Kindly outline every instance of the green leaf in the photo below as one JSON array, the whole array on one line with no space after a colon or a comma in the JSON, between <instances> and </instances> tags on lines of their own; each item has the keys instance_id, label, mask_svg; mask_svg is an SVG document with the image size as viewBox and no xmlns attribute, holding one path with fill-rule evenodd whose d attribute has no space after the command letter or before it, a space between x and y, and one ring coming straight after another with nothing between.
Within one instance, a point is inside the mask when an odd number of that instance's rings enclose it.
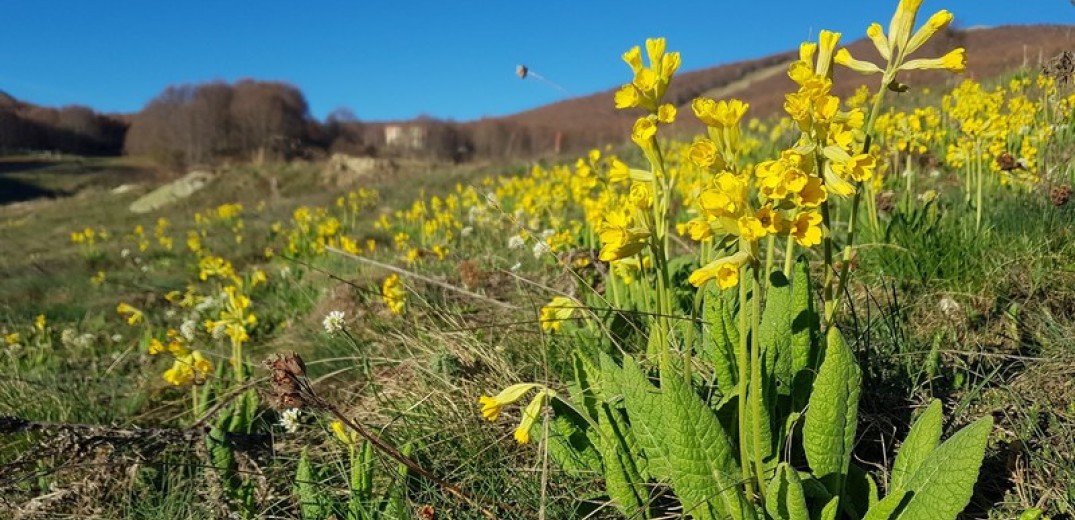
<instances>
[{"instance_id":1,"label":"green leaf","mask_svg":"<svg viewBox=\"0 0 1075 520\"><path fill-rule=\"evenodd\" d=\"M661 460L662 471L667 471L672 487L684 508L684 512L699 520L742 517L740 491L736 485L721 485L720 482L733 482L738 472L731 440L712 412L687 383L674 374L662 374L662 389L655 388L631 357L626 357L622 372L625 401L632 426L642 432L638 436L649 458Z\"/></svg>"},{"instance_id":2,"label":"green leaf","mask_svg":"<svg viewBox=\"0 0 1075 520\"><path fill-rule=\"evenodd\" d=\"M861 383L861 373L852 352L837 329L833 327L827 332L825 356L815 382L803 428L805 453L811 470L834 496L841 496L850 461L856 428L858 402Z\"/></svg>"},{"instance_id":3,"label":"green leaf","mask_svg":"<svg viewBox=\"0 0 1075 520\"><path fill-rule=\"evenodd\" d=\"M580 476L584 474L599 474L603 472L601 457L595 442L591 437L595 437L595 432L591 432L590 424L573 409L558 399L550 399L553 414L549 426L546 446L550 457L564 472L574 476ZM533 431L541 435L545 429L536 427Z\"/></svg>"},{"instance_id":4,"label":"green leaf","mask_svg":"<svg viewBox=\"0 0 1075 520\"><path fill-rule=\"evenodd\" d=\"M838 496L833 496L825 505L821 511L818 518L821 520L835 520L839 509L840 500Z\"/></svg>"},{"instance_id":5,"label":"green leaf","mask_svg":"<svg viewBox=\"0 0 1075 520\"><path fill-rule=\"evenodd\" d=\"M989 434L992 430L993 422L991 417L985 417L962 429L934 450L906 482L905 489L911 496L906 506L900 513L898 518L909 520L953 520L962 512L971 498L978 476Z\"/></svg>"},{"instance_id":6,"label":"green leaf","mask_svg":"<svg viewBox=\"0 0 1075 520\"><path fill-rule=\"evenodd\" d=\"M766 510L771 517L776 520L809 520L809 513L801 481L799 480L797 472L786 463L780 463L776 468L776 473L766 486Z\"/></svg>"},{"instance_id":7,"label":"green leaf","mask_svg":"<svg viewBox=\"0 0 1075 520\"><path fill-rule=\"evenodd\" d=\"M649 475L658 480L668 480L671 474L670 465L653 431L647 428L648 423L644 423L635 417L638 412L631 411L628 407L628 418L632 426L631 431L638 445L646 456L646 465ZM600 360L601 364L603 387L606 399L611 402L626 401L625 397L627 393L626 386L637 383L628 381L625 370L617 365L609 356L603 355ZM652 407L660 407L659 397L654 391L654 395L644 394L634 395L634 399L640 409L648 409ZM653 388L643 375L644 389ZM629 360L633 365L633 359L626 357L625 364Z\"/></svg>"},{"instance_id":8,"label":"green leaf","mask_svg":"<svg viewBox=\"0 0 1075 520\"><path fill-rule=\"evenodd\" d=\"M649 495L645 480L641 476L636 463L636 454L632 452L630 446L625 439L625 433L629 433L627 426L623 420L619 418L620 411L610 409L609 405L603 403L600 408L599 427L601 431L601 454L604 465L605 486L610 498L627 518L643 517Z\"/></svg>"},{"instance_id":9,"label":"green leaf","mask_svg":"<svg viewBox=\"0 0 1075 520\"><path fill-rule=\"evenodd\" d=\"M783 273L774 271L769 278L769 286L765 293L765 307L762 313L758 334L762 351L763 371L767 377L766 385L772 390L790 396L792 377L792 322L796 313L793 307L791 285Z\"/></svg>"},{"instance_id":10,"label":"green leaf","mask_svg":"<svg viewBox=\"0 0 1075 520\"><path fill-rule=\"evenodd\" d=\"M809 260L803 255L796 265L792 281L791 307L793 314L791 325L791 335L792 411L801 411L806 405L815 374L818 368L818 355L817 340L820 335L820 320L814 305L814 299L810 283Z\"/></svg>"},{"instance_id":11,"label":"green leaf","mask_svg":"<svg viewBox=\"0 0 1075 520\"><path fill-rule=\"evenodd\" d=\"M887 496L871 507L863 518L863 520L891 520L903 504L907 494L905 490L897 490Z\"/></svg>"},{"instance_id":12,"label":"green leaf","mask_svg":"<svg viewBox=\"0 0 1075 520\"><path fill-rule=\"evenodd\" d=\"M898 452L892 470L892 489L897 490L904 489L908 480L918 471L922 464L937 447L940 441L942 430L943 413L941 404L939 400L933 400L914 423Z\"/></svg>"},{"instance_id":13,"label":"green leaf","mask_svg":"<svg viewBox=\"0 0 1075 520\"><path fill-rule=\"evenodd\" d=\"M331 512L331 507L327 498L320 488L320 479L309 458L308 451L304 448L300 455L295 478L295 492L299 499L299 509L302 516L305 520L324 520Z\"/></svg>"},{"instance_id":14,"label":"green leaf","mask_svg":"<svg viewBox=\"0 0 1075 520\"><path fill-rule=\"evenodd\" d=\"M848 468L848 473L845 482L842 508L854 518L861 518L876 499L877 487L871 476L863 469L852 462Z\"/></svg>"},{"instance_id":15,"label":"green leaf","mask_svg":"<svg viewBox=\"0 0 1075 520\"><path fill-rule=\"evenodd\" d=\"M735 291L722 291L714 284L706 284L703 311L704 329L704 356L713 363L717 386L723 396L729 396L737 391L738 374L737 369L737 353L739 338L738 326L735 322L735 302L725 295Z\"/></svg>"}]
</instances>

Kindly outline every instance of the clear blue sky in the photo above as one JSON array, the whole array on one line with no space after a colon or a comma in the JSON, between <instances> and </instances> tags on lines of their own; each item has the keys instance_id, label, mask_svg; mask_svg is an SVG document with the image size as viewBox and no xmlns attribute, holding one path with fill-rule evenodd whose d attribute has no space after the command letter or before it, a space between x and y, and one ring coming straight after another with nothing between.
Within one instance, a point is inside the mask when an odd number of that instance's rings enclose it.
<instances>
[{"instance_id":1,"label":"clear blue sky","mask_svg":"<svg viewBox=\"0 0 1075 520\"><path fill-rule=\"evenodd\" d=\"M897 0L740 1L728 0L668 2L560 0L540 1L296 1L4 0L0 23L0 88L20 99L46 105L84 104L103 112L136 112L169 84L250 78L283 80L299 87L307 96L313 115L321 119L336 107L349 107L363 120L405 119L422 114L461 120L512 113L563 98L564 94L539 81L517 79L513 71L519 62L576 95L614 87L630 78L620 53L649 36L666 35L670 49L682 51L684 69L690 70L790 49L822 28L842 31L847 39L860 38L871 20L886 25ZM1070 0L925 0L924 15L945 7L954 12L959 26L1046 23L1075 24L1075 9Z\"/></svg>"}]
</instances>

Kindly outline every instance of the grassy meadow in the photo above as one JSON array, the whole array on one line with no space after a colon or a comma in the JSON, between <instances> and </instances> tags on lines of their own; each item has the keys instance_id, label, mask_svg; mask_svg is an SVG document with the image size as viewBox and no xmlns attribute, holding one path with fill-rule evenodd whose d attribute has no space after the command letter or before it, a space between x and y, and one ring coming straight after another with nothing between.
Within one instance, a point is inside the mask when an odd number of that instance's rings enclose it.
<instances>
[{"instance_id":1,"label":"grassy meadow","mask_svg":"<svg viewBox=\"0 0 1075 520\"><path fill-rule=\"evenodd\" d=\"M1075 93L1070 80L1029 70L903 97L898 73L913 68L961 71L958 49L935 60L909 60L914 45L948 23L939 12L914 34L904 19L873 41L891 57L874 66L837 50L839 36L823 31L790 67L785 115L759 120L741 101L700 99L680 108L661 102L680 61L658 38L625 53L627 82L610 102L639 116L625 145L532 162L460 166L418 161L340 189L325 181L323 163L301 162L229 166L196 194L144 215L126 209L159 182L138 159L52 158L41 165L13 157L0 166L8 185L52 195L0 207L0 516L7 518L698 518L1026 518L1075 518L1075 201ZM832 70L864 73L864 88L845 100L830 94ZM675 134L665 125L689 117L705 125L699 135Z\"/></svg>"}]
</instances>

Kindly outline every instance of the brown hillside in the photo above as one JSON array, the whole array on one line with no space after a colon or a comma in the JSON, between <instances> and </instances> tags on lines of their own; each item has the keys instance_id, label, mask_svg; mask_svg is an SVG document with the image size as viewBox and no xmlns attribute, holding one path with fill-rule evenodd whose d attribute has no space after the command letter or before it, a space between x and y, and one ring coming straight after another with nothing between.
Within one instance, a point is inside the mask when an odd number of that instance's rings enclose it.
<instances>
[{"instance_id":1,"label":"brown hillside","mask_svg":"<svg viewBox=\"0 0 1075 520\"><path fill-rule=\"evenodd\" d=\"M914 57L935 57L952 48L961 46L967 49L967 71L962 77L935 71L902 74L900 80L915 87L955 84L963 78L986 79L1023 67L1034 68L1062 51L1075 49L1075 26L1005 26L990 28L948 31L936 37ZM681 107L681 126L697 125L689 114L689 103L695 96L737 97L751 104L748 117L764 117L781 111L785 94L792 86L784 71L785 66L798 55L796 50L758 59L738 62L680 74L673 81L666 98ZM527 128L543 134L564 133L564 149L622 141L638 112L632 111L616 111L612 105L615 88L599 93L567 100L509 116L470 123L475 126L497 123ZM861 84L873 85L879 78L862 76L838 67L834 92L845 97ZM851 44L848 49L859 59L879 59L869 40L861 39Z\"/></svg>"}]
</instances>

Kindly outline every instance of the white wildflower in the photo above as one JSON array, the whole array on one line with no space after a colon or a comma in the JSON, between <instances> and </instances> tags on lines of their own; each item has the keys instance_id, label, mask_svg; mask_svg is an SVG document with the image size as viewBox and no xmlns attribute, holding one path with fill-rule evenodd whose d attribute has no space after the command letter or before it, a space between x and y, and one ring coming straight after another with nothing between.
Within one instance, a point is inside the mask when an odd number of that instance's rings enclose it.
<instances>
[{"instance_id":1,"label":"white wildflower","mask_svg":"<svg viewBox=\"0 0 1075 520\"><path fill-rule=\"evenodd\" d=\"M283 427L286 432L291 433L296 433L301 425L300 420L300 410L296 408L292 408L284 411L280 414L280 420L279 424Z\"/></svg>"},{"instance_id":2,"label":"white wildflower","mask_svg":"<svg viewBox=\"0 0 1075 520\"><path fill-rule=\"evenodd\" d=\"M959 319L962 313L962 309L960 304L950 297L946 296L939 300L938 305L940 311L948 320L955 320Z\"/></svg>"},{"instance_id":3,"label":"white wildflower","mask_svg":"<svg viewBox=\"0 0 1075 520\"><path fill-rule=\"evenodd\" d=\"M330 311L325 317L322 324L326 333L332 335L344 329L344 322L345 314L341 311Z\"/></svg>"},{"instance_id":4,"label":"white wildflower","mask_svg":"<svg viewBox=\"0 0 1075 520\"><path fill-rule=\"evenodd\" d=\"M514 235L508 239L508 245L509 249L519 249L525 245L525 239L518 235Z\"/></svg>"},{"instance_id":5,"label":"white wildflower","mask_svg":"<svg viewBox=\"0 0 1075 520\"><path fill-rule=\"evenodd\" d=\"M521 267L521 263L519 262L518 262L511 266L510 270L513 272L517 272Z\"/></svg>"},{"instance_id":6,"label":"white wildflower","mask_svg":"<svg viewBox=\"0 0 1075 520\"><path fill-rule=\"evenodd\" d=\"M547 253L551 252L551 248L545 240L536 241L532 249L533 254L535 258L539 258L543 255Z\"/></svg>"},{"instance_id":7,"label":"white wildflower","mask_svg":"<svg viewBox=\"0 0 1075 520\"><path fill-rule=\"evenodd\" d=\"M179 330L180 334L186 341L191 342L194 340L196 333L198 324L196 319L189 319L181 323Z\"/></svg>"},{"instance_id":8,"label":"white wildflower","mask_svg":"<svg viewBox=\"0 0 1075 520\"><path fill-rule=\"evenodd\" d=\"M122 335L117 333L118 334L113 334L110 338L112 342L117 343L123 341L123 337Z\"/></svg>"},{"instance_id":9,"label":"white wildflower","mask_svg":"<svg viewBox=\"0 0 1075 520\"><path fill-rule=\"evenodd\" d=\"M74 346L77 339L76 333L73 329L65 328L61 333L61 342L64 346L69 347Z\"/></svg>"},{"instance_id":10,"label":"white wildflower","mask_svg":"<svg viewBox=\"0 0 1075 520\"><path fill-rule=\"evenodd\" d=\"M470 235L473 231L473 227L467 226L463 227L460 231L461 236L465 237Z\"/></svg>"},{"instance_id":11,"label":"white wildflower","mask_svg":"<svg viewBox=\"0 0 1075 520\"><path fill-rule=\"evenodd\" d=\"M130 256L130 250L126 248L124 248L123 250L122 248L120 255L122 258L126 258Z\"/></svg>"}]
</instances>

